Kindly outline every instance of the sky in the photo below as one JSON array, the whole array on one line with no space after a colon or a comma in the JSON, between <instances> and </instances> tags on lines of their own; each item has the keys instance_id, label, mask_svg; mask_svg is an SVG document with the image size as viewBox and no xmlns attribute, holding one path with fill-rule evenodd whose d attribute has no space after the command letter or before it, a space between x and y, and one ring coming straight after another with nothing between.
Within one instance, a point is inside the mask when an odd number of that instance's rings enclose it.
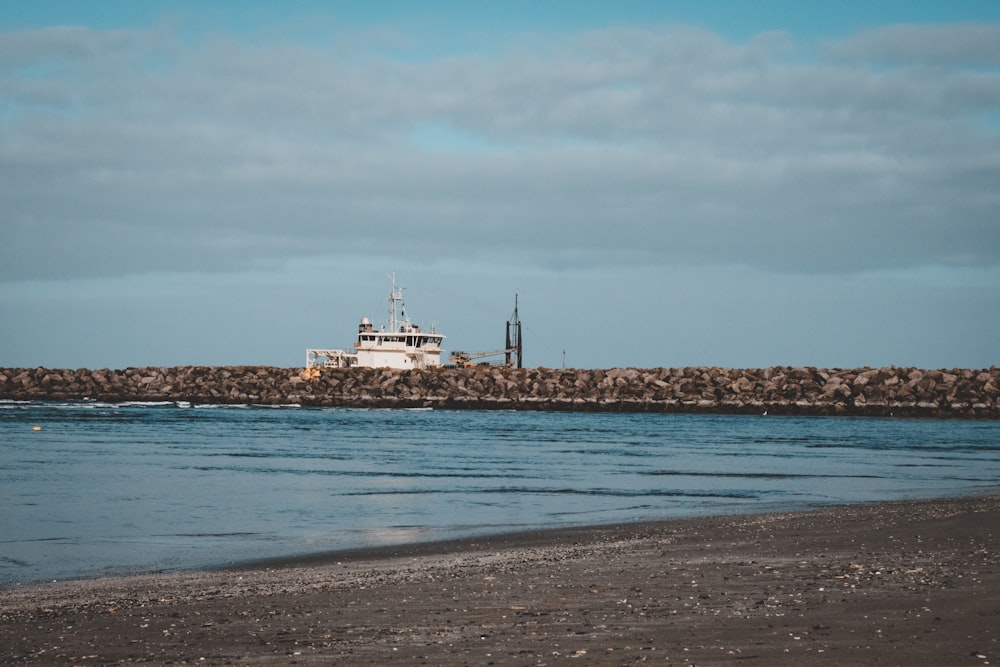
<instances>
[{"instance_id":1,"label":"sky","mask_svg":"<svg viewBox=\"0 0 1000 667\"><path fill-rule=\"evenodd\" d=\"M989 1L695 2L199 2L195 1L0 2L0 367L113 368L186 365L304 365L306 348L351 348L362 315L384 323L393 271L413 322L446 334L445 350L499 349L516 296L523 327L525 365L559 368L730 366L989 368L1000 358L1000 3Z\"/></svg>"}]
</instances>

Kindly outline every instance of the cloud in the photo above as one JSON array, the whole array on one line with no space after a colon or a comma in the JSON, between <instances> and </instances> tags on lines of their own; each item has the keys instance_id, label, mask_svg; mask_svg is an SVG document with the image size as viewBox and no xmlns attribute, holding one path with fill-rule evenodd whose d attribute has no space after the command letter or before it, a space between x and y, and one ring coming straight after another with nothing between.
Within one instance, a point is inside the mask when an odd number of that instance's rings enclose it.
<instances>
[{"instance_id":1,"label":"cloud","mask_svg":"<svg viewBox=\"0 0 1000 667\"><path fill-rule=\"evenodd\" d=\"M829 53L835 57L862 62L883 62L895 64L941 66L967 65L996 67L1000 65L1000 23L953 23L936 25L916 24L899 24L870 29L830 45Z\"/></svg>"},{"instance_id":2,"label":"cloud","mask_svg":"<svg viewBox=\"0 0 1000 667\"><path fill-rule=\"evenodd\" d=\"M32 65L43 63L70 63L79 59L90 61L101 61L128 52L145 49L156 44L155 33L137 30L95 30L78 26L56 26L40 29L8 32L4 33L4 39L0 46L0 62L4 67Z\"/></svg>"},{"instance_id":3,"label":"cloud","mask_svg":"<svg viewBox=\"0 0 1000 667\"><path fill-rule=\"evenodd\" d=\"M798 57L793 35L772 32L740 45L707 31L682 27L612 28L553 38L513 38L505 51L404 58L352 39L327 45L214 38L187 45L166 30L116 31L65 28L0 34L0 92L7 110L0 118L0 280L115 276L158 271L240 271L279 266L296 258L412 253L429 259L476 258L558 268L591 265L742 264L773 272L842 273L928 265L994 266L1000 263L1000 134L1000 76L988 38L996 27L960 24L929 27L896 26L856 35L831 45L820 60ZM918 63L921 67L884 68L885 61Z\"/></svg>"}]
</instances>

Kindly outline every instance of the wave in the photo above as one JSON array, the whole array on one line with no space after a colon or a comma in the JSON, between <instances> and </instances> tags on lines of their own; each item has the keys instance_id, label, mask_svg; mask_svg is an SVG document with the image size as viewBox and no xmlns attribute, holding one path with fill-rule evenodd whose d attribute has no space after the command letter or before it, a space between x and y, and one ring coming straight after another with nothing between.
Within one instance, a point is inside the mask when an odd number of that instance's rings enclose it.
<instances>
[{"instance_id":1,"label":"wave","mask_svg":"<svg viewBox=\"0 0 1000 667\"><path fill-rule=\"evenodd\" d=\"M256 537L262 535L262 533L256 532L245 531L243 532L194 532L166 534L154 534L153 537L176 537L199 538L241 537Z\"/></svg>"},{"instance_id":2,"label":"wave","mask_svg":"<svg viewBox=\"0 0 1000 667\"><path fill-rule=\"evenodd\" d=\"M414 478L445 479L529 479L534 477L519 472L507 474L503 473L463 472L430 472L367 471L299 469L295 468L258 468L215 466L176 466L174 470L195 470L205 472L239 472L268 475L278 474L301 475L311 475L364 478L397 478L410 479Z\"/></svg>"},{"instance_id":3,"label":"wave","mask_svg":"<svg viewBox=\"0 0 1000 667\"><path fill-rule=\"evenodd\" d=\"M757 491L696 491L649 489L633 490L601 488L595 489L512 487L503 488L479 488L449 489L432 488L422 489L398 489L368 490L340 493L334 495L343 496L383 496L406 495L467 494L480 495L565 495L638 498L647 497L672 497L746 499L757 499L761 494ZM766 495L775 495L774 491L768 491Z\"/></svg>"},{"instance_id":4,"label":"wave","mask_svg":"<svg viewBox=\"0 0 1000 667\"><path fill-rule=\"evenodd\" d=\"M846 444L809 444L806 448L815 449L843 449L854 450L861 449L879 451L913 451L917 452L924 451L945 451L949 452L968 451L1000 451L1000 444L957 442L930 444L904 444L877 442L861 442Z\"/></svg>"},{"instance_id":5,"label":"wave","mask_svg":"<svg viewBox=\"0 0 1000 667\"><path fill-rule=\"evenodd\" d=\"M822 478L846 478L869 479L884 479L884 476L875 475L799 473L739 473L680 471L662 470L657 471L640 472L636 474L655 476L674 476L720 478L772 479L799 479Z\"/></svg>"},{"instance_id":6,"label":"wave","mask_svg":"<svg viewBox=\"0 0 1000 667\"><path fill-rule=\"evenodd\" d=\"M0 409L5 408L23 406L27 405L31 405L35 402L31 401L11 399L0 399Z\"/></svg>"}]
</instances>

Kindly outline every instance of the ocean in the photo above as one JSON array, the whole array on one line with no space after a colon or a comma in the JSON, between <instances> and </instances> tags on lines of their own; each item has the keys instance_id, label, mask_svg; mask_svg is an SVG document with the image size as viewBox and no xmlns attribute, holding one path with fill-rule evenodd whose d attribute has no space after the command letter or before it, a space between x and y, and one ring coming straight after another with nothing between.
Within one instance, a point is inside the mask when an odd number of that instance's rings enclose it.
<instances>
[{"instance_id":1,"label":"ocean","mask_svg":"<svg viewBox=\"0 0 1000 667\"><path fill-rule=\"evenodd\" d=\"M211 567L276 557L535 529L718 514L802 509L836 504L963 495L994 491L1000 486L1000 422L849 418L479 411L375 410L133 403L0 401L0 584Z\"/></svg>"}]
</instances>

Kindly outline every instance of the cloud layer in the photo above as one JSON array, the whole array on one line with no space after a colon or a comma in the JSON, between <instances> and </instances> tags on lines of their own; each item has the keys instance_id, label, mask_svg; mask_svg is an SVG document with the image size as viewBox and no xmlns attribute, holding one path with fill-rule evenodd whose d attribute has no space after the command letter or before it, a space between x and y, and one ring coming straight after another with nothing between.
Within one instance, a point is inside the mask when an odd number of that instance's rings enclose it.
<instances>
[{"instance_id":1,"label":"cloud layer","mask_svg":"<svg viewBox=\"0 0 1000 667\"><path fill-rule=\"evenodd\" d=\"M675 262L747 265L777 272L840 273L920 266L989 267L1000 261L1000 24L958 24L937 26L892 26L847 37L812 54L784 33L765 33L742 45L709 32L681 26L606 29L562 36L523 36L498 51L428 56L389 33L342 34L325 45L215 38L186 44L168 29L120 31L60 27L0 35L0 200L4 201L0 277L4 281L125 275L147 271L227 271L274 267L295 257L384 254L398 248L429 258L506 258L546 267Z\"/></svg>"}]
</instances>

